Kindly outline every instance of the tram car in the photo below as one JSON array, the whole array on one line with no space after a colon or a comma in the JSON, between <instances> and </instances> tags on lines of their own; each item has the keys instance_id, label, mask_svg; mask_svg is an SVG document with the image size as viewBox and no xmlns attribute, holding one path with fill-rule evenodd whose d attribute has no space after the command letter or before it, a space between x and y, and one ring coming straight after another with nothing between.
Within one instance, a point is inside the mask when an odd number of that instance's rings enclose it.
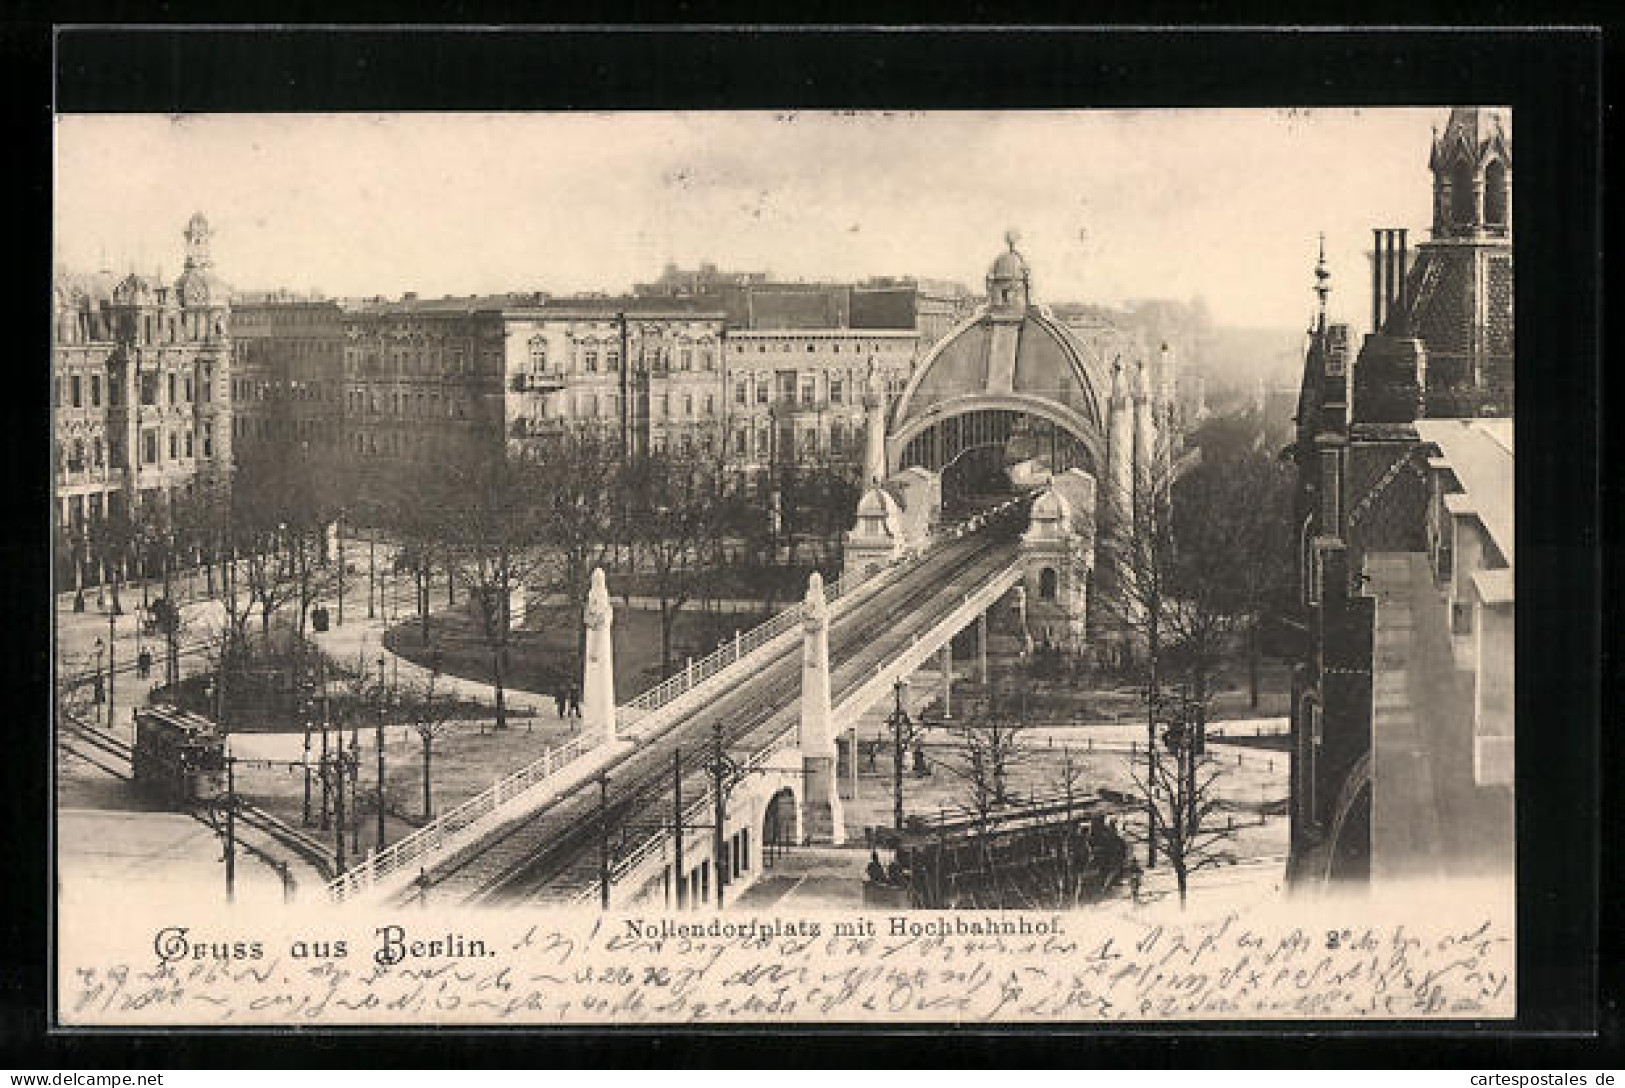
<instances>
[{"instance_id":1,"label":"tram car","mask_svg":"<svg viewBox=\"0 0 1625 1088\"><path fill-rule=\"evenodd\" d=\"M138 708L135 713L136 739L132 757L133 778L138 788L149 795L179 807L206 801L226 791L225 740L215 724L207 718L170 707Z\"/></svg>"}]
</instances>

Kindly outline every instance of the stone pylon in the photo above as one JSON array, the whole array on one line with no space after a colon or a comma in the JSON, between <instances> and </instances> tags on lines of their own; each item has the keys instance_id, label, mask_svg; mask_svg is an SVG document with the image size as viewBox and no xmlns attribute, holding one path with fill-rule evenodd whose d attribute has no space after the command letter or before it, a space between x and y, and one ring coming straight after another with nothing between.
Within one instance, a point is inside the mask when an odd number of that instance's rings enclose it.
<instances>
[{"instance_id":1,"label":"stone pylon","mask_svg":"<svg viewBox=\"0 0 1625 1088\"><path fill-rule=\"evenodd\" d=\"M612 634L613 612L602 568L595 568L592 574L584 616L586 629L586 651L583 666L582 696L583 729L590 735L597 733L607 742L616 740L616 712Z\"/></svg>"},{"instance_id":2,"label":"stone pylon","mask_svg":"<svg viewBox=\"0 0 1625 1088\"><path fill-rule=\"evenodd\" d=\"M866 423L863 489L878 487L886 478L885 427L886 393L879 371L871 358L863 395Z\"/></svg>"},{"instance_id":3,"label":"stone pylon","mask_svg":"<svg viewBox=\"0 0 1625 1088\"><path fill-rule=\"evenodd\" d=\"M803 665L799 740L803 763L803 830L808 841L841 844L844 840L844 816L837 789L835 729L831 701L828 643L829 612L820 575L815 572L810 576L803 608Z\"/></svg>"}]
</instances>

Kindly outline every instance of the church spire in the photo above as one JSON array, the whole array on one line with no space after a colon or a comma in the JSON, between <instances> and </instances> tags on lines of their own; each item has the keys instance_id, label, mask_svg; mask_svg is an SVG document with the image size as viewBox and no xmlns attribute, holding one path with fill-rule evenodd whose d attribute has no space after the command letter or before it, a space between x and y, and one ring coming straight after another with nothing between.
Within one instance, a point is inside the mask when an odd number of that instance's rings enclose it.
<instances>
[{"instance_id":1,"label":"church spire","mask_svg":"<svg viewBox=\"0 0 1625 1088\"><path fill-rule=\"evenodd\" d=\"M1324 334L1327 321L1327 300L1331 289L1329 285L1330 275L1326 262L1325 249L1325 235L1322 231L1319 236L1319 253L1314 272L1316 283L1313 289L1318 299L1316 331Z\"/></svg>"}]
</instances>

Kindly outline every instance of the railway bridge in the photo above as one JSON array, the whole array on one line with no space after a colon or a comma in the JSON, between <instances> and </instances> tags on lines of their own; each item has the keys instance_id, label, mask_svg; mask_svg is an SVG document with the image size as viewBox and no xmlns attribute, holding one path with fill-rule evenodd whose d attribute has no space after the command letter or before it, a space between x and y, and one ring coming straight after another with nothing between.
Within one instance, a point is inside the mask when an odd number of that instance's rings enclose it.
<instances>
[{"instance_id":1,"label":"railway bridge","mask_svg":"<svg viewBox=\"0 0 1625 1088\"><path fill-rule=\"evenodd\" d=\"M1171 355L1164 348L1154 383L1148 360L1140 359L1132 389L1119 357L1110 360L1030 298L1030 271L1011 233L988 275L988 302L930 350L891 409L874 373L868 384L864 487L844 549L843 576L827 587L814 576L804 600L623 707L614 706L610 601L598 573L586 605L588 633L582 734L341 876L331 887L335 897L475 903L599 901L611 907L658 895L674 905L716 904L752 882L777 843L839 842L845 830L836 783L836 739L933 655L941 655L945 709L951 701L951 639L973 624L979 632L984 673L989 609L1011 607L1026 635L1080 648L1086 638L1098 523L1108 564L1141 478L1168 459L1177 440ZM955 524L953 499L991 478L1003 479L1018 493Z\"/></svg>"},{"instance_id":2,"label":"railway bridge","mask_svg":"<svg viewBox=\"0 0 1625 1088\"><path fill-rule=\"evenodd\" d=\"M1040 587L1060 554L1077 551L1086 523L1074 520L1060 491L1011 498L937 534L929 543L882 567L851 569L828 587L814 574L805 599L625 706L612 706L611 608L599 574L589 597L583 730L579 736L345 873L329 886L334 898L363 901L488 903L602 901L618 906L652 896L699 905L742 890L761 870L763 859L782 844L839 843L845 833L836 781L836 741L863 713L890 697L894 684L934 658L940 659L947 701L952 638L974 625L985 671L988 612L1002 604L1024 615L1029 584Z\"/></svg>"}]
</instances>

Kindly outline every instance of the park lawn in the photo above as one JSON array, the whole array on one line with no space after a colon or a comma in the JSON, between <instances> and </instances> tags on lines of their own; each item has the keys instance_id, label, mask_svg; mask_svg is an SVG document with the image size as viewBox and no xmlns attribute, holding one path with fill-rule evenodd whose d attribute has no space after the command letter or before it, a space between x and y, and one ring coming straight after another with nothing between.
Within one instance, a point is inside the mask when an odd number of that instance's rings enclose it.
<instances>
[{"instance_id":1,"label":"park lawn","mask_svg":"<svg viewBox=\"0 0 1625 1088\"><path fill-rule=\"evenodd\" d=\"M542 757L547 748L561 745L571 737L570 723L557 720L550 707L528 728L524 721L514 721L506 731L494 731L493 722L457 721L449 724L434 741L432 767L433 804L436 816L490 787L495 781ZM415 732L392 729L386 747L386 842L393 843L416 829L422 822L422 744ZM298 827L303 817L303 772L248 764L238 771L238 791L246 799ZM363 796L361 840L362 857L377 843L376 812L370 799L376 787L376 764L369 748L364 752L359 785ZM320 813L320 783L313 781L313 816ZM332 833L306 828L325 842L331 841Z\"/></svg>"},{"instance_id":2,"label":"park lawn","mask_svg":"<svg viewBox=\"0 0 1625 1088\"><path fill-rule=\"evenodd\" d=\"M506 678L511 687L549 695L580 679L576 663L576 619L573 609L548 606L530 609L524 628L511 632ZM418 622L406 621L386 632L384 643L389 650L421 666L474 681L490 683L493 677L492 653L465 610L453 609L431 616L429 644L423 643ZM660 620L658 611L628 608L616 602L613 629L616 699L622 705L660 682ZM691 604L678 614L675 627L673 659L678 668L686 655L702 656L738 629L748 630L766 617L743 614L708 614ZM553 717L551 703L539 707L544 719Z\"/></svg>"}]
</instances>

